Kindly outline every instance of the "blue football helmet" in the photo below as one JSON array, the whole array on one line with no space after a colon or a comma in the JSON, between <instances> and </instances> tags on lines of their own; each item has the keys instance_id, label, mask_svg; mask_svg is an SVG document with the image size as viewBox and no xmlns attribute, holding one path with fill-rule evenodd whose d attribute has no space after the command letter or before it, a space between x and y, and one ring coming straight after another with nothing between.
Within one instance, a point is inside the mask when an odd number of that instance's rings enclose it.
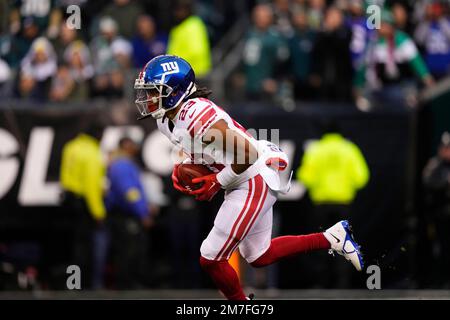
<instances>
[{"instance_id":1,"label":"blue football helmet","mask_svg":"<svg viewBox=\"0 0 450 320\"><path fill-rule=\"evenodd\" d=\"M140 73L135 82L134 88L137 90L135 103L142 117L140 118L151 116L156 119L161 118L167 111L175 108L196 90L195 81L195 75L193 69L187 61L179 57L172 55L160 55L149 61Z\"/></svg>"}]
</instances>

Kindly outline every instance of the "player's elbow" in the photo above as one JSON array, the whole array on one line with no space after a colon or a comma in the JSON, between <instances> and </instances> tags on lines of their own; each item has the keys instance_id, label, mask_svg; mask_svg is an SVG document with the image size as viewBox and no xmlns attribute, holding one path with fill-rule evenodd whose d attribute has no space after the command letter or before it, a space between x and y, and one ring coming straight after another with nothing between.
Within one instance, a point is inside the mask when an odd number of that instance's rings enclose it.
<instances>
[{"instance_id":1,"label":"player's elbow","mask_svg":"<svg viewBox=\"0 0 450 320\"><path fill-rule=\"evenodd\" d=\"M247 170L250 167L257 161L258 157L257 152L255 148L251 147L252 148L246 148L244 152L240 153L237 157L236 156L232 165L232 168L235 173L240 174Z\"/></svg>"}]
</instances>

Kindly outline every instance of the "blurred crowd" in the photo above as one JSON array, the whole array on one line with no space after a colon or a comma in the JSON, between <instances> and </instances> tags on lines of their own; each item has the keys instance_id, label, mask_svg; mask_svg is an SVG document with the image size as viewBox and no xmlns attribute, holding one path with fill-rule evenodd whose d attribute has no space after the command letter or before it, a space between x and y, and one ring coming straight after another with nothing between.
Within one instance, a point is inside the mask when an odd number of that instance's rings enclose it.
<instances>
[{"instance_id":1,"label":"blurred crowd","mask_svg":"<svg viewBox=\"0 0 450 320\"><path fill-rule=\"evenodd\" d=\"M438 0L409 1L403 0L337 0L333 1L319 0L274 0L262 2L252 10L252 27L247 34L241 70L234 82L245 87L245 95L250 98L266 99L272 97L289 106L289 99L324 100L338 102L356 102L358 107L365 111L378 102L415 106L420 89L431 87L448 74L450 61L449 2Z\"/></svg>"},{"instance_id":2,"label":"blurred crowd","mask_svg":"<svg viewBox=\"0 0 450 320\"><path fill-rule=\"evenodd\" d=\"M286 107L296 100L326 100L336 102L356 102L359 108L367 111L376 100L413 105L417 103L417 91L425 87L430 87L448 74L450 61L450 41L449 0L257 0L243 4L238 1L177 0L165 1L144 1L122 0L90 2L82 0L68 2L63 0L16 1L0 0L0 96L42 101L85 101L94 97L120 98L132 92L131 83L138 69L154 56L165 53L181 55L192 64L199 79L207 79L213 69L211 49L216 47L239 18L248 16L252 25L242 31L245 41L240 65L228 80L233 90L227 90L228 98L264 100L271 99ZM80 7L81 29L73 29L73 12L66 8L74 4ZM370 5L376 5L381 10L375 11Z\"/></svg>"},{"instance_id":3,"label":"blurred crowd","mask_svg":"<svg viewBox=\"0 0 450 320\"><path fill-rule=\"evenodd\" d=\"M126 0L102 1L26 0L0 0L0 96L12 97L42 102L49 101L86 101L95 97L114 98L122 98L126 90L130 90L137 69L142 68L152 57L166 53L180 55L191 61L200 78L211 70L210 48L231 22L226 16L234 8L223 1L219 1L214 5L215 15L208 14L209 1L175 0L171 1L151 0L140 1ZM194 11L203 12L206 18L202 20ZM71 9L70 5L76 5L80 10Z\"/></svg>"}]
</instances>

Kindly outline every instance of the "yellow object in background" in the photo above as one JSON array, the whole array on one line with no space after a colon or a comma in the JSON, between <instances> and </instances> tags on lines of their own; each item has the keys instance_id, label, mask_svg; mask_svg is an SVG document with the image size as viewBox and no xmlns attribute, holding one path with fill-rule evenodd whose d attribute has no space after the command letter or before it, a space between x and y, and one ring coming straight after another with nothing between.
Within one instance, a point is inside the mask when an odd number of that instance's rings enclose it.
<instances>
[{"instance_id":1,"label":"yellow object in background","mask_svg":"<svg viewBox=\"0 0 450 320\"><path fill-rule=\"evenodd\" d=\"M187 60L194 70L196 77L200 78L207 75L211 69L211 58L210 45L208 37L207 29L203 21L198 16L190 16L170 31L168 43L167 54L175 55Z\"/></svg>"},{"instance_id":2,"label":"yellow object in background","mask_svg":"<svg viewBox=\"0 0 450 320\"><path fill-rule=\"evenodd\" d=\"M231 265L236 272L240 281L243 279L241 279L240 266L240 255L238 250L234 251L234 252L229 260L230 265Z\"/></svg>"},{"instance_id":3,"label":"yellow object in background","mask_svg":"<svg viewBox=\"0 0 450 320\"><path fill-rule=\"evenodd\" d=\"M301 165L297 171L297 179L303 183L307 188L314 203L330 203L347 204L351 203L354 199L358 190L362 188L367 184L370 174L368 167L363 155L358 146L337 133L329 133L324 135L320 140L311 144L306 150L303 157Z\"/></svg>"},{"instance_id":4,"label":"yellow object in background","mask_svg":"<svg viewBox=\"0 0 450 320\"><path fill-rule=\"evenodd\" d=\"M64 147L62 153L62 159L60 171L60 182L64 190L69 191L85 199L87 205L90 213L97 220L105 219L106 213L103 200L103 187L105 176L105 169L100 148L99 143L95 138L85 134L79 134L76 138L68 142Z\"/></svg>"}]
</instances>

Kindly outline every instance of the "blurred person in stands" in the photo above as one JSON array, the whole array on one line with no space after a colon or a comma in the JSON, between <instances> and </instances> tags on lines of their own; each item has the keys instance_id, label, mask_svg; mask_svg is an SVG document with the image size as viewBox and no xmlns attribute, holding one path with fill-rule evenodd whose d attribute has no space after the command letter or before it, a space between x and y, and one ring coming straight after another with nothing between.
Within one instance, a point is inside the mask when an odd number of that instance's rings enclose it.
<instances>
[{"instance_id":1,"label":"blurred person in stands","mask_svg":"<svg viewBox=\"0 0 450 320\"><path fill-rule=\"evenodd\" d=\"M307 0L293 0L291 5L292 7L293 12L296 12L303 11L307 13L308 6L307 4Z\"/></svg>"},{"instance_id":2,"label":"blurred person in stands","mask_svg":"<svg viewBox=\"0 0 450 320\"><path fill-rule=\"evenodd\" d=\"M86 44L80 40L76 40L67 47L64 53L64 61L68 66L71 78L73 79L75 85L71 97L71 101L85 101L90 95L89 86L91 80L94 75L94 68L91 61L90 51Z\"/></svg>"},{"instance_id":3,"label":"blurred person in stands","mask_svg":"<svg viewBox=\"0 0 450 320\"><path fill-rule=\"evenodd\" d=\"M6 91L6 84L9 80L10 81L11 74L11 70L8 64L4 60L0 59L0 97L6 96L8 94Z\"/></svg>"},{"instance_id":4,"label":"blurred person in stands","mask_svg":"<svg viewBox=\"0 0 450 320\"><path fill-rule=\"evenodd\" d=\"M420 0L415 0L411 16L411 19L415 26L419 24L426 19L426 15L427 7L430 3L430 0ZM431 1L435 1L433 0L431 0Z\"/></svg>"},{"instance_id":5,"label":"blurred person in stands","mask_svg":"<svg viewBox=\"0 0 450 320\"><path fill-rule=\"evenodd\" d=\"M58 61L63 61L64 59L64 53L67 48L68 47L75 41L78 39L77 29L72 29L68 27L65 21L60 25L60 30L58 38L52 41L57 57Z\"/></svg>"},{"instance_id":6,"label":"blurred person in stands","mask_svg":"<svg viewBox=\"0 0 450 320\"><path fill-rule=\"evenodd\" d=\"M211 50L206 26L200 17L196 16L193 12L193 0L177 0L174 11L175 26L170 30L168 42L167 53L168 54L179 56L189 62L192 67L196 70L196 75L200 80L208 75L212 68L211 61Z\"/></svg>"},{"instance_id":7,"label":"blurred person in stands","mask_svg":"<svg viewBox=\"0 0 450 320\"><path fill-rule=\"evenodd\" d=\"M12 2L12 9L10 15L10 32L13 34L17 34L21 29L23 19L33 18L38 26L39 34L44 35L51 39L55 38L58 34L60 23L62 19L62 13L55 5L57 1L51 0L40 0L36 1L24 0L16 0Z\"/></svg>"},{"instance_id":8,"label":"blurred person in stands","mask_svg":"<svg viewBox=\"0 0 450 320\"><path fill-rule=\"evenodd\" d=\"M49 41L44 37L40 37L35 40L31 46L30 50L24 58L21 63L19 89L19 93L22 98L30 98L34 100L45 101L49 91L51 79L56 73L57 69L57 62L53 47Z\"/></svg>"},{"instance_id":9,"label":"blurred person in stands","mask_svg":"<svg viewBox=\"0 0 450 320\"><path fill-rule=\"evenodd\" d=\"M165 53L167 45L167 37L165 34L159 33L157 31L154 19L148 15L140 15L136 23L137 25L137 31L136 35L132 38L133 54L133 60L135 68L143 68L148 61L154 57Z\"/></svg>"},{"instance_id":10,"label":"blurred person in stands","mask_svg":"<svg viewBox=\"0 0 450 320\"><path fill-rule=\"evenodd\" d=\"M313 59L312 71L313 83L317 89L319 97L324 100L341 101L351 101L351 90L352 68L350 50L351 33L344 23L343 13L337 7L331 7L326 10L322 30L318 33L312 55Z\"/></svg>"},{"instance_id":11,"label":"blurred person in stands","mask_svg":"<svg viewBox=\"0 0 450 320\"><path fill-rule=\"evenodd\" d=\"M147 266L148 230L153 224L153 218L150 210L150 206L140 178L140 169L135 160L139 152L139 145L130 138L126 137L120 139L118 148L111 157L107 172L109 187L105 200L108 213L108 224L110 228L113 264L115 268L117 289L135 289L143 287L146 281L145 274L149 270Z\"/></svg>"},{"instance_id":12,"label":"blurred person in stands","mask_svg":"<svg viewBox=\"0 0 450 320\"><path fill-rule=\"evenodd\" d=\"M387 10L383 10L381 17L381 25L379 30L376 30L378 36L373 43L370 44L365 56L364 60L356 74L354 81L355 87L354 92L358 108L364 111L370 110L371 106L371 101L377 101L383 103L388 103L394 106L402 106L406 105L413 106L417 105L417 88L414 75L427 87L434 86L434 80L423 60L415 44L407 34L395 28L395 23L391 12Z\"/></svg>"},{"instance_id":13,"label":"blurred person in stands","mask_svg":"<svg viewBox=\"0 0 450 320\"><path fill-rule=\"evenodd\" d=\"M410 22L410 18L407 9L403 3L399 2L395 2L392 6L391 11L392 9L392 14L394 19L395 25L396 28L408 34L412 34L413 29L411 24Z\"/></svg>"},{"instance_id":14,"label":"blurred person in stands","mask_svg":"<svg viewBox=\"0 0 450 320\"><path fill-rule=\"evenodd\" d=\"M432 225L434 241L437 245L438 250L432 250L437 252L437 258L438 269L439 275L438 282L442 289L450 289L450 258L449 254L450 250L450 236L449 232L450 228L450 132L443 133L437 155L429 160L423 172L422 180L427 192L427 204L432 211L428 219Z\"/></svg>"},{"instance_id":15,"label":"blurred person in stands","mask_svg":"<svg viewBox=\"0 0 450 320\"><path fill-rule=\"evenodd\" d=\"M367 20L364 9L364 0L351 0L348 7L348 16L346 22L347 27L351 30L352 36L350 46L350 50L352 62L352 66L354 71L358 70L359 67L362 62L361 60L364 59L364 53L367 49L367 45L370 39L374 34L373 30L369 29L367 25Z\"/></svg>"},{"instance_id":16,"label":"blurred person in stands","mask_svg":"<svg viewBox=\"0 0 450 320\"><path fill-rule=\"evenodd\" d=\"M22 20L22 24L21 31L15 34L6 35L0 43L2 46L2 54L10 66L10 67L14 69L20 66L20 64L23 59L29 51L34 40L38 37L39 33L39 29L37 23L33 17L29 17Z\"/></svg>"},{"instance_id":17,"label":"blurred person in stands","mask_svg":"<svg viewBox=\"0 0 450 320\"><path fill-rule=\"evenodd\" d=\"M316 30L320 30L322 26L324 19L326 8L326 1L324 0L308 0L308 23L311 27L312 29Z\"/></svg>"},{"instance_id":18,"label":"blurred person in stands","mask_svg":"<svg viewBox=\"0 0 450 320\"><path fill-rule=\"evenodd\" d=\"M311 76L312 52L314 45L316 36L316 32L309 27L307 19L307 15L304 9L297 9L293 14L293 23L295 28L294 35L289 40L289 46L290 56L289 54L290 69L294 78L294 87L295 97L299 99L309 99L314 97L314 89L311 83Z\"/></svg>"},{"instance_id":19,"label":"blurred person in stands","mask_svg":"<svg viewBox=\"0 0 450 320\"><path fill-rule=\"evenodd\" d=\"M74 227L73 254L71 264L78 265L82 271L81 283L82 289L95 289L103 287L103 280L102 273L105 265L107 248L107 236L104 224L106 213L103 197L104 191L105 167L99 143L102 133L102 127L92 119L86 129L63 146L60 171L60 182L63 192L63 200L62 205L74 221Z\"/></svg>"},{"instance_id":20,"label":"blurred person in stands","mask_svg":"<svg viewBox=\"0 0 450 320\"><path fill-rule=\"evenodd\" d=\"M110 4L101 12L101 16L108 16L112 18L117 23L118 27L118 33L126 39L131 40L136 33L136 25L135 23L138 19L144 12L138 1L128 0L115 0Z\"/></svg>"},{"instance_id":21,"label":"blurred person in stands","mask_svg":"<svg viewBox=\"0 0 450 320\"><path fill-rule=\"evenodd\" d=\"M60 102L67 101L70 97L72 93L75 86L75 83L70 74L70 70L66 64L61 64L58 68L56 73L52 80L49 95L50 100L56 102Z\"/></svg>"},{"instance_id":22,"label":"blurred person in stands","mask_svg":"<svg viewBox=\"0 0 450 320\"><path fill-rule=\"evenodd\" d=\"M245 47L243 53L243 61L242 61L245 78L246 96L251 99L262 100L273 97L280 88L276 79L279 75L278 73L279 67L289 58L289 50L286 42L273 27L273 12L270 6L262 4L254 7L252 14L253 24L252 29L246 34Z\"/></svg>"},{"instance_id":23,"label":"blurred person in stands","mask_svg":"<svg viewBox=\"0 0 450 320\"><path fill-rule=\"evenodd\" d=\"M450 22L449 18L445 13L443 5L440 3L431 3L426 6L426 16L424 20L420 22L415 31L415 39L419 46L424 47L424 59L428 68L435 79L440 79L446 76L450 70Z\"/></svg>"},{"instance_id":24,"label":"blurred person in stands","mask_svg":"<svg viewBox=\"0 0 450 320\"><path fill-rule=\"evenodd\" d=\"M285 37L292 37L294 30L292 23L292 6L290 0L272 0L272 10L274 14L274 26L281 35Z\"/></svg>"},{"instance_id":25,"label":"blurred person in stands","mask_svg":"<svg viewBox=\"0 0 450 320\"><path fill-rule=\"evenodd\" d=\"M307 146L302 159L301 164L296 173L297 180L305 185L314 206L313 225L324 229L331 221L350 218L350 209L358 191L368 184L370 172L365 159L359 147L341 134L337 124L328 120L323 126L325 132L319 140L311 143ZM314 266L318 276L317 282L325 288L336 286L340 288L349 288L349 270L345 265L328 263L324 257L317 257L318 261Z\"/></svg>"},{"instance_id":26,"label":"blurred person in stands","mask_svg":"<svg viewBox=\"0 0 450 320\"><path fill-rule=\"evenodd\" d=\"M95 68L95 74L93 84L94 95L112 98L122 97L123 93L124 77L125 71L129 69L132 55L132 46L128 41L118 35L118 27L116 22L109 17L102 17L99 23L99 30L101 34L94 38L91 43L90 47L93 60L93 64Z\"/></svg>"}]
</instances>

